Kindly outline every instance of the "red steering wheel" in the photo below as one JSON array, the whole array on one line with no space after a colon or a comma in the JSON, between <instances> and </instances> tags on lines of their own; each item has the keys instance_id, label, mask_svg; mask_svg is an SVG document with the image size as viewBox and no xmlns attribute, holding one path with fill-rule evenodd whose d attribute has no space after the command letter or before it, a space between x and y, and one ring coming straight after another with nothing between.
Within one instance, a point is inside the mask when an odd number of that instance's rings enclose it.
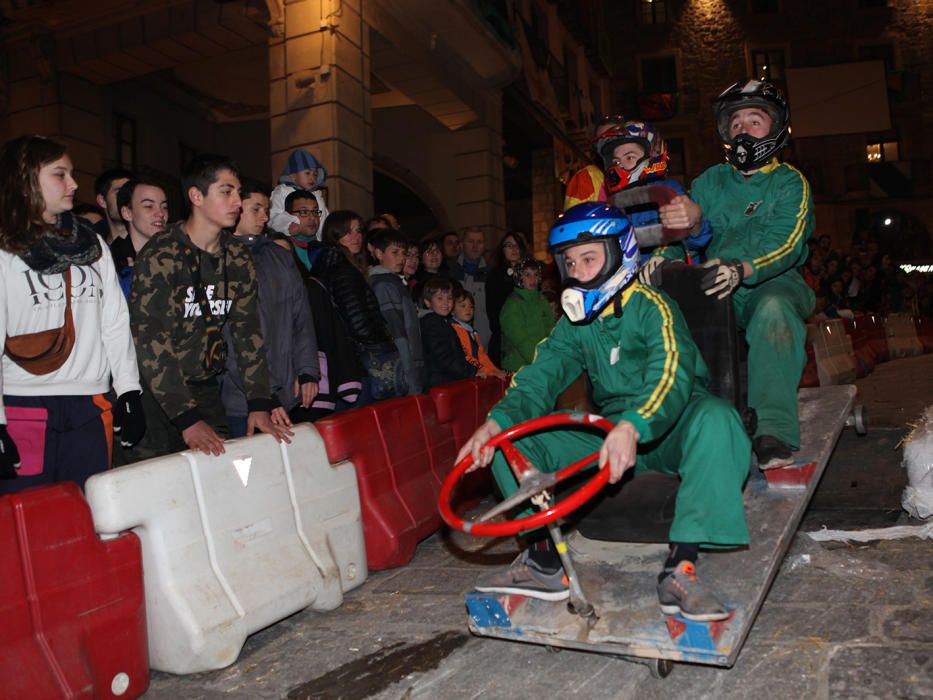
<instances>
[{"instance_id":1,"label":"red steering wheel","mask_svg":"<svg viewBox=\"0 0 933 700\"><path fill-rule=\"evenodd\" d=\"M570 478L598 459L597 451L556 472L546 473L539 471L513 443L516 438L548 428L559 426L578 427L596 427L607 433L614 427L613 423L600 416L578 413L559 413L523 422L503 431L491 438L484 447L498 448L502 450L519 484L517 492L470 522L458 517L451 507L451 499L457 482L473 464L472 455L468 455L455 465L442 484L438 503L441 516L448 525L471 535L496 537L513 535L548 524L574 511L599 491L608 481L610 475L608 465L598 471L582 486L568 497L532 515L516 519L494 522L486 521Z\"/></svg>"}]
</instances>

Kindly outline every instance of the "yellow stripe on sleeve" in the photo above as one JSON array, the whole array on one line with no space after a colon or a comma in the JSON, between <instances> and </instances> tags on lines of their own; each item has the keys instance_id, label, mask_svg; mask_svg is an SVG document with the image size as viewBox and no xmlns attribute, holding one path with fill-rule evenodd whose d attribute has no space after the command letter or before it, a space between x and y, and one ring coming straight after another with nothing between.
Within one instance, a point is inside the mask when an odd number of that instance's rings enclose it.
<instances>
[{"instance_id":1,"label":"yellow stripe on sleeve","mask_svg":"<svg viewBox=\"0 0 933 700\"><path fill-rule=\"evenodd\" d=\"M649 419L660 407L673 386L679 359L679 355L673 325L673 317L669 306L659 294L651 288L640 285L637 291L642 293L656 305L662 317L662 335L666 357L661 378L648 400L637 412L645 420Z\"/></svg>"},{"instance_id":2,"label":"yellow stripe on sleeve","mask_svg":"<svg viewBox=\"0 0 933 700\"><path fill-rule=\"evenodd\" d=\"M799 242L805 229L809 212L809 184L805 177L794 167L787 165L791 170L798 174L803 184L801 201L796 218L796 224L786 242L779 248L758 258L753 261L754 267L759 268L774 263L792 252Z\"/></svg>"}]
</instances>

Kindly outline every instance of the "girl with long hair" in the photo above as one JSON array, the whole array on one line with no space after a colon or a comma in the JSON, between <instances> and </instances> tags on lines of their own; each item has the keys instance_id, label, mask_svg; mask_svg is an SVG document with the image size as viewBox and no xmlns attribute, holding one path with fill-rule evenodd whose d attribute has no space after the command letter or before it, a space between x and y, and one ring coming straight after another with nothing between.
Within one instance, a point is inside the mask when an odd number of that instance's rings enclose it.
<instances>
[{"instance_id":1,"label":"girl with long hair","mask_svg":"<svg viewBox=\"0 0 933 700\"><path fill-rule=\"evenodd\" d=\"M82 487L87 477L110 467L113 433L126 445L139 441L145 428L140 401L139 377L126 304L110 254L104 251L105 243L84 220L71 214L77 185L65 146L40 136L22 136L0 147L0 345L4 349L0 367L0 492L16 491L30 486L70 480ZM119 398L112 400L111 384Z\"/></svg>"}]
</instances>

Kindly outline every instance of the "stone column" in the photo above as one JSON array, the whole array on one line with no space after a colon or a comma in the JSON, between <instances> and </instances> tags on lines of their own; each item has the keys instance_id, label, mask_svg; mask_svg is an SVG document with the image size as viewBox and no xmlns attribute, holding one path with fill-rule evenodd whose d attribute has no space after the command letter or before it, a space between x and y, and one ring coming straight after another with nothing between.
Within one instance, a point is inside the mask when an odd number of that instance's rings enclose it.
<instances>
[{"instance_id":1,"label":"stone column","mask_svg":"<svg viewBox=\"0 0 933 700\"><path fill-rule=\"evenodd\" d=\"M294 0L285 5L282 35L271 39L269 45L270 85L270 118L272 161L272 181L276 182L289 155L295 148L302 148L314 154L328 170L327 197L329 210L352 209L367 218L372 212L372 125L370 99L369 31L360 14L360 0Z\"/></svg>"},{"instance_id":2,"label":"stone column","mask_svg":"<svg viewBox=\"0 0 933 700\"><path fill-rule=\"evenodd\" d=\"M488 100L484 125L463 128L453 133L455 157L454 168L456 176L456 203L455 224L458 228L475 227L483 229L487 234L487 246L493 246L504 233L506 224L502 167L501 100L498 92Z\"/></svg>"}]
</instances>

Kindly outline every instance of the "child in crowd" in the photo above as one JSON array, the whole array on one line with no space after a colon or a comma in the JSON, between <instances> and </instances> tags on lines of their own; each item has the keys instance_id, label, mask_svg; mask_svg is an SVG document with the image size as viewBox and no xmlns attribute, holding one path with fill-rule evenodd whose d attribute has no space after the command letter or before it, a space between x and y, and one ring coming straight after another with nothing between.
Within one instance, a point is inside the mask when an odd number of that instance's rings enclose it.
<instances>
[{"instance_id":1,"label":"child in crowd","mask_svg":"<svg viewBox=\"0 0 933 700\"><path fill-rule=\"evenodd\" d=\"M369 282L379 303L379 307L400 355L405 372L409 395L423 392L423 382L424 364L420 328L417 309L402 278L402 272L405 265L408 242L402 233L392 228L376 229L369 234L369 245L378 265L369 268Z\"/></svg>"},{"instance_id":2,"label":"child in crowd","mask_svg":"<svg viewBox=\"0 0 933 700\"><path fill-rule=\"evenodd\" d=\"M134 461L163 455L185 448L215 455L223 454L228 427L219 386L219 377L226 369L226 354L234 352L247 399L247 435L257 430L273 434L279 440L288 440L290 423L269 415L273 407L265 349L261 329L256 268L249 250L232 233L241 209L240 182L235 165L226 157L206 154L195 157L183 170L182 191L190 210L188 218L174 223L152 237L137 258L128 305L142 380L154 401L143 405L150 430L131 455Z\"/></svg>"},{"instance_id":3,"label":"child in crowd","mask_svg":"<svg viewBox=\"0 0 933 700\"><path fill-rule=\"evenodd\" d=\"M102 239L85 220L71 214L77 186L72 163L64 145L39 136L23 136L0 147L0 349L4 350L0 364L0 494L61 481L73 481L83 488L86 478L111 466L111 428L127 447L139 440L146 429L140 398L140 382L126 302L119 285L113 261Z\"/></svg>"},{"instance_id":4,"label":"child in crowd","mask_svg":"<svg viewBox=\"0 0 933 700\"><path fill-rule=\"evenodd\" d=\"M427 388L434 386L475 376L478 368L468 361L455 331L452 326L450 317L453 307L453 283L447 278L437 276L428 280L424 285L423 302L429 311L420 318L421 335L423 343L427 378Z\"/></svg>"},{"instance_id":5,"label":"child in crowd","mask_svg":"<svg viewBox=\"0 0 933 700\"><path fill-rule=\"evenodd\" d=\"M269 198L262 184L243 178L241 185L242 208L233 238L248 249L254 262L257 277L259 314L272 394L279 405L272 412L285 412L278 418L283 422L300 417L294 409L309 409L317 394L320 375L317 344L304 281L292 255L263 234L268 217ZM230 438L246 435L248 410L246 390L241 378L235 353L227 353L226 372L221 375L221 394L228 420Z\"/></svg>"},{"instance_id":6,"label":"child in crowd","mask_svg":"<svg viewBox=\"0 0 933 700\"><path fill-rule=\"evenodd\" d=\"M411 288L413 299L420 305L423 294L423 288L426 281L435 276L444 274L443 267L444 262L440 239L436 236L422 241L418 246L420 264L414 274L414 283Z\"/></svg>"},{"instance_id":7,"label":"child in crowd","mask_svg":"<svg viewBox=\"0 0 933 700\"><path fill-rule=\"evenodd\" d=\"M619 203L619 196L647 186L667 186L678 194L666 208L689 199L679 181L666 178L669 156L666 145L659 132L650 125L639 121L627 121L603 132L596 141L596 148L602 158L606 174L605 183L609 201ZM648 283L652 273L668 260L683 260L686 256L698 260L701 250L709 243L711 236L710 223L702 216L698 228L682 243L657 247L653 250L642 249L640 277L643 283ZM661 223L666 209L649 203L625 206L625 213L635 228Z\"/></svg>"},{"instance_id":8,"label":"child in crowd","mask_svg":"<svg viewBox=\"0 0 933 700\"><path fill-rule=\"evenodd\" d=\"M533 360L536 347L541 340L548 336L555 324L554 314L551 306L540 290L541 284L541 264L533 258L526 258L513 265L513 276L515 288L503 306L500 316L500 321L502 332L503 369L510 372L515 372Z\"/></svg>"},{"instance_id":9,"label":"child in crowd","mask_svg":"<svg viewBox=\"0 0 933 700\"><path fill-rule=\"evenodd\" d=\"M478 334L471 324L475 314L475 304L473 294L461 287L457 287L453 293L453 328L463 349L467 361L477 369L477 376L483 377L490 376L505 377L506 373L499 369L488 356L479 338Z\"/></svg>"},{"instance_id":10,"label":"child in crowd","mask_svg":"<svg viewBox=\"0 0 933 700\"><path fill-rule=\"evenodd\" d=\"M302 224L301 219L285 210L285 201L288 195L297 189L304 190L313 193L320 213L318 217L318 227L314 233L315 239L320 240L323 223L329 213L321 190L327 176L327 170L310 152L297 148L289 157L276 188L272 191L269 227L273 230L290 236L300 230Z\"/></svg>"}]
</instances>

